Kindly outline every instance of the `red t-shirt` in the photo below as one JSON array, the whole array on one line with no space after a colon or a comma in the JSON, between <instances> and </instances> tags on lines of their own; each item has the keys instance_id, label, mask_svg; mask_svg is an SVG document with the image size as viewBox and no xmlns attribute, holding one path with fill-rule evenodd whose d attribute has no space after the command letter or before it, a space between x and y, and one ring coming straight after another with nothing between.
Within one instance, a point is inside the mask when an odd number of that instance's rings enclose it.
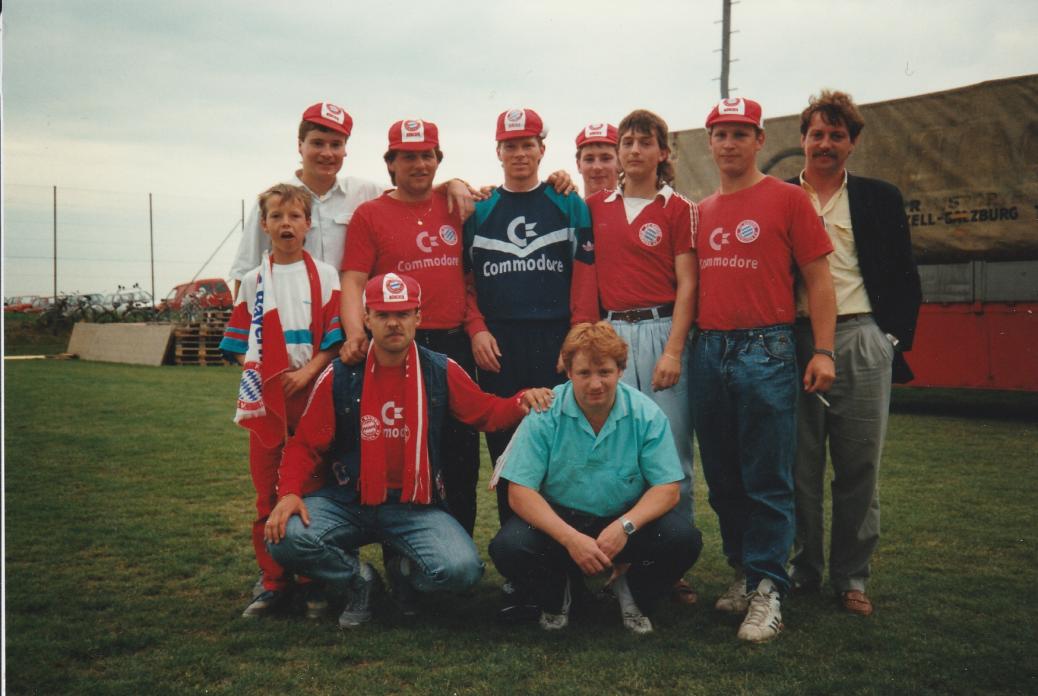
<instances>
[{"instance_id":1,"label":"red t-shirt","mask_svg":"<svg viewBox=\"0 0 1038 696\"><path fill-rule=\"evenodd\" d=\"M616 311L657 306L674 302L676 285L674 258L680 254L690 252L698 215L695 205L666 186L629 224L622 194L618 191L599 191L586 200L591 213L595 246L595 259L600 301L606 311Z\"/></svg>"},{"instance_id":2,"label":"red t-shirt","mask_svg":"<svg viewBox=\"0 0 1038 696\"><path fill-rule=\"evenodd\" d=\"M384 450L386 461L386 483L388 489L401 489L402 485L405 456L404 446L410 435L410 430L406 425L403 413L404 407L403 398L407 387L404 365L388 367L379 367L376 373L378 379L371 379L371 386L375 388L377 393L378 414L382 427L377 436L384 440Z\"/></svg>"},{"instance_id":3,"label":"red t-shirt","mask_svg":"<svg viewBox=\"0 0 1038 696\"><path fill-rule=\"evenodd\" d=\"M417 203L404 202L391 198L388 192L357 207L350 223L341 270L365 272L370 276L391 272L408 275L417 280L422 289L422 329L451 329L462 325L466 318L466 293L461 259L462 255L461 223L457 215L448 213L446 197L435 193L430 200Z\"/></svg>"},{"instance_id":4,"label":"red t-shirt","mask_svg":"<svg viewBox=\"0 0 1038 696\"><path fill-rule=\"evenodd\" d=\"M794 264L801 267L831 252L832 246L821 220L805 192L799 187L766 175L763 180L751 187L731 194L714 193L699 203L700 224L694 242L699 264L697 325L703 329L730 330L791 323L795 320L794 284Z\"/></svg>"}]
</instances>

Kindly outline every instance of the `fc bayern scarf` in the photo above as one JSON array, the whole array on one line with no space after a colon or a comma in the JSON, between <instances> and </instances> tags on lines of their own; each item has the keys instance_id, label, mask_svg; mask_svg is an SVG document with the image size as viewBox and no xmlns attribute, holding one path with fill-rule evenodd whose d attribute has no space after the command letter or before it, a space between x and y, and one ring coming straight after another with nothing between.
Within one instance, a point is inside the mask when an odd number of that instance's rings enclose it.
<instances>
[{"instance_id":1,"label":"fc bayern scarf","mask_svg":"<svg viewBox=\"0 0 1038 696\"><path fill-rule=\"evenodd\" d=\"M291 368L274 292L274 264L269 252L264 252L258 275L256 292L234 422L255 433L265 447L272 447L285 441L287 434L284 392L280 382L280 375ZM318 351L323 335L321 319L321 287L316 265L309 253L303 251L303 258L311 293L311 332L314 354Z\"/></svg>"},{"instance_id":2,"label":"fc bayern scarf","mask_svg":"<svg viewBox=\"0 0 1038 696\"><path fill-rule=\"evenodd\" d=\"M401 501L428 505L431 501L431 472L428 450L428 428L425 390L420 368L417 344L412 341L405 362L404 425L410 435L404 446L405 458L402 479ZM382 424L378 389L374 388L378 375L377 361L373 350L369 347L365 365L365 387L362 391L360 407L361 437L360 453L361 457L360 489L361 503L365 505L379 505L387 500L387 469L385 440L382 436Z\"/></svg>"}]
</instances>

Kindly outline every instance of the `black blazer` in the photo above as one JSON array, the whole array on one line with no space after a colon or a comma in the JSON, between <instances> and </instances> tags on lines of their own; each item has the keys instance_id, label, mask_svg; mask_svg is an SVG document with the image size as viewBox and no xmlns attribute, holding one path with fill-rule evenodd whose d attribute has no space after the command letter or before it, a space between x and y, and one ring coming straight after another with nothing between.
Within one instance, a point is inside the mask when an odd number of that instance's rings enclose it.
<instances>
[{"instance_id":1,"label":"black blazer","mask_svg":"<svg viewBox=\"0 0 1038 696\"><path fill-rule=\"evenodd\" d=\"M910 381L914 377L902 353L912 348L921 298L921 283L912 250L910 234L901 193L894 185L883 181L848 174L847 188L853 232L860 269L875 321L881 330L896 337L899 341L893 365L892 380L897 383ZM800 186L799 176L787 181Z\"/></svg>"}]
</instances>

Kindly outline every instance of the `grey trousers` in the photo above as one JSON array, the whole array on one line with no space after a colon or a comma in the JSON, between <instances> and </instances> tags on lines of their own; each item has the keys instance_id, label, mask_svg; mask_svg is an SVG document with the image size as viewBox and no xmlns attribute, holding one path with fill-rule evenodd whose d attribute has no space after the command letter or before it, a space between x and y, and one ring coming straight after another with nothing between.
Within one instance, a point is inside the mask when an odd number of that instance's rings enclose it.
<instances>
[{"instance_id":1,"label":"grey trousers","mask_svg":"<svg viewBox=\"0 0 1038 696\"><path fill-rule=\"evenodd\" d=\"M795 464L796 535L790 575L795 583L821 584L824 566L824 529L823 508L827 439L834 472L831 488L832 504L832 524L829 557L829 581L835 591L864 590L870 571L870 559L878 543L880 532L878 477L888 418L894 348L869 315L845 319L837 324L835 337L836 379L831 389L825 396L832 406L827 407L814 395L801 391L798 404L797 453ZM813 341L810 326L798 324L796 330L798 361L802 368L812 357Z\"/></svg>"}]
</instances>

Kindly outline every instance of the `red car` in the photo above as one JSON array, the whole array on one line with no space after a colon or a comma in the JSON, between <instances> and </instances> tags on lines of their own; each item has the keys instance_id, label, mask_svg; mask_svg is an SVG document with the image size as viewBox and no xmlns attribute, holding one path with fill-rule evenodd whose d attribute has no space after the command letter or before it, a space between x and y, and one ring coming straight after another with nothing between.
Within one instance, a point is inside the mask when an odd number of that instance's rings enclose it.
<instances>
[{"instance_id":1,"label":"red car","mask_svg":"<svg viewBox=\"0 0 1038 696\"><path fill-rule=\"evenodd\" d=\"M4 312L14 312L23 313L30 309L39 297L35 295L23 295L9 298L4 307Z\"/></svg>"},{"instance_id":2,"label":"red car","mask_svg":"<svg viewBox=\"0 0 1038 696\"><path fill-rule=\"evenodd\" d=\"M160 312L166 309L181 310L185 301L192 297L201 308L229 308L233 306L233 297L230 289L223 279L217 278L208 279L201 279L177 285L160 304L158 308Z\"/></svg>"}]
</instances>

